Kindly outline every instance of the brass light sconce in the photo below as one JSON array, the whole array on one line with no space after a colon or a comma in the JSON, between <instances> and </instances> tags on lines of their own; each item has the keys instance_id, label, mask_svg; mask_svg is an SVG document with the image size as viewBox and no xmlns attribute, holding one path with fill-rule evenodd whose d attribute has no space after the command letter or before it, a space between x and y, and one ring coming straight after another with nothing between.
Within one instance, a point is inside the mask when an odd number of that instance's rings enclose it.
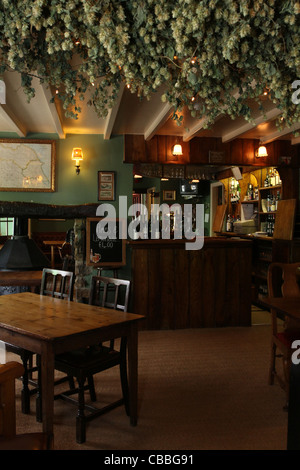
<instances>
[{"instance_id":1,"label":"brass light sconce","mask_svg":"<svg viewBox=\"0 0 300 470\"><path fill-rule=\"evenodd\" d=\"M76 168L76 174L79 175L80 171L80 166L79 162L83 160L83 153L81 148L73 148L72 155L72 160L73 160L77 163L75 164Z\"/></svg>"}]
</instances>

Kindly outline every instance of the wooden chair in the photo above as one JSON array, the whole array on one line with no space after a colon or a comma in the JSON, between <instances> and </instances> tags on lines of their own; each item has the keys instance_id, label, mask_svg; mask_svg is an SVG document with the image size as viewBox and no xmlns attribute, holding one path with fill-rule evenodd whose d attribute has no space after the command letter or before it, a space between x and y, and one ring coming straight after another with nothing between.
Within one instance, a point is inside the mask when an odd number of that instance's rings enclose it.
<instances>
[{"instance_id":1,"label":"wooden chair","mask_svg":"<svg viewBox=\"0 0 300 470\"><path fill-rule=\"evenodd\" d=\"M289 380L292 350L291 345L294 340L300 338L300 323L293 321L288 318L283 318L283 326L279 326L277 312L271 309L272 326L271 349L271 359L269 371L269 384L273 386L275 377L280 385L285 390L286 396L286 406L288 406L289 386ZM273 263L269 266L268 275L268 289L270 297L300 297L299 274L300 263ZM276 358L282 358L282 372L278 374L276 363Z\"/></svg>"},{"instance_id":2,"label":"wooden chair","mask_svg":"<svg viewBox=\"0 0 300 470\"><path fill-rule=\"evenodd\" d=\"M15 395L15 379L21 376L24 372L23 366L17 362L8 362L10 363L0 365L0 450L47 450L47 436L43 433L16 434L16 418Z\"/></svg>"},{"instance_id":3,"label":"wooden chair","mask_svg":"<svg viewBox=\"0 0 300 470\"><path fill-rule=\"evenodd\" d=\"M70 271L59 270L48 268L44 268L42 277L41 286L41 295L47 295L61 299L73 300L74 282L75 278L74 273Z\"/></svg>"},{"instance_id":4,"label":"wooden chair","mask_svg":"<svg viewBox=\"0 0 300 470\"><path fill-rule=\"evenodd\" d=\"M34 354L32 352L20 347L6 343L6 351L16 354L21 358L24 370L22 377L22 384L21 401L22 411L25 415L30 413L30 396L37 393L37 419L40 423L42 421L40 392L41 388L39 383L40 379L40 375L38 371L38 380L36 381L32 379L32 373L39 370L40 360L39 356L36 357L36 367L32 366ZM58 298L72 300L73 298L74 280L74 276L73 272L44 268L42 275L40 294L47 295ZM29 385L33 386L33 388L29 389Z\"/></svg>"},{"instance_id":5,"label":"wooden chair","mask_svg":"<svg viewBox=\"0 0 300 470\"><path fill-rule=\"evenodd\" d=\"M41 294L60 299L65 299L71 301L73 300L74 284L75 276L73 272L48 268L44 268L41 283ZM38 354L36 359L38 372L38 379L36 391L37 392L36 403L36 413L37 421L42 422L42 404L41 385L40 362L40 357ZM66 381L69 381L70 388L74 388L74 382L72 377L63 377L63 378L55 381L55 385L58 385Z\"/></svg>"},{"instance_id":6,"label":"wooden chair","mask_svg":"<svg viewBox=\"0 0 300 470\"><path fill-rule=\"evenodd\" d=\"M111 410L120 405L124 404L127 415L129 415L129 404L127 374L126 351L126 338L121 338L119 349L114 348L114 343L112 340L109 345L99 344L82 349L55 356L55 369L65 373L76 378L78 383L78 388L60 394L55 397L64 399L76 405L78 409L76 420L76 442L83 443L86 439L86 423L91 420ZM112 278L107 278L95 276L92 279L89 302L90 304L108 308L118 309L126 312L128 307L130 285L130 281ZM93 379L93 375L105 370L119 365L122 390L122 398L101 408L85 405L84 391L89 388L91 401L96 402L96 396ZM74 400L70 395L78 394L78 399ZM119 299L123 294L123 302ZM85 385L87 379L89 385ZM124 294L121 289L125 289ZM90 414L85 414L86 410Z\"/></svg>"}]
</instances>

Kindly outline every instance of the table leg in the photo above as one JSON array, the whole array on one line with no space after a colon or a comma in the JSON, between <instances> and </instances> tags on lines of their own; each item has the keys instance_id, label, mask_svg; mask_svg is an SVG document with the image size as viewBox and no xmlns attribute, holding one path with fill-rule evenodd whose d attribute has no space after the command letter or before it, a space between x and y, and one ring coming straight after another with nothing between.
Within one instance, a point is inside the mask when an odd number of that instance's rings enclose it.
<instances>
[{"instance_id":1,"label":"table leg","mask_svg":"<svg viewBox=\"0 0 300 470\"><path fill-rule=\"evenodd\" d=\"M53 449L54 439L53 429L54 415L54 354L50 343L46 343L43 348L41 356L41 364L42 386L41 394L42 396L42 405L43 427L43 432L47 434L48 438L48 449Z\"/></svg>"},{"instance_id":2,"label":"table leg","mask_svg":"<svg viewBox=\"0 0 300 470\"><path fill-rule=\"evenodd\" d=\"M137 423L137 413L138 391L138 331L137 326L134 322L130 328L130 333L127 339L128 345L128 371L129 393L130 419L130 424L135 427Z\"/></svg>"}]
</instances>

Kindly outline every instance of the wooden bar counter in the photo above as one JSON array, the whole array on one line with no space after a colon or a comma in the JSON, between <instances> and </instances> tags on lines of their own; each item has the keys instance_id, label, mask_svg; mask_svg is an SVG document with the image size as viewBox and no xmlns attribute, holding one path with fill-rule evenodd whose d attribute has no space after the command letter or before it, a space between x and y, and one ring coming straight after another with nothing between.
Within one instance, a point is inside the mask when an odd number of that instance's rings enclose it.
<instances>
[{"instance_id":1,"label":"wooden bar counter","mask_svg":"<svg viewBox=\"0 0 300 470\"><path fill-rule=\"evenodd\" d=\"M251 240L233 239L228 239L221 237L205 237L203 249L188 252L185 248L186 240L140 240L129 242L132 251L133 311L146 316L146 329L174 329L237 326L251 326L251 279L252 245Z\"/></svg>"}]
</instances>

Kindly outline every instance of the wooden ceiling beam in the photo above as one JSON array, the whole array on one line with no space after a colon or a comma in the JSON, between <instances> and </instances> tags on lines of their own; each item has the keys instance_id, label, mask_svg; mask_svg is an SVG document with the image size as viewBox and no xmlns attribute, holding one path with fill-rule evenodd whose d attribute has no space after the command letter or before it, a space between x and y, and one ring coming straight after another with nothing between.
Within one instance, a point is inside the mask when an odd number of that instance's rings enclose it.
<instances>
[{"instance_id":1,"label":"wooden ceiling beam","mask_svg":"<svg viewBox=\"0 0 300 470\"><path fill-rule=\"evenodd\" d=\"M206 119L204 118L202 118L190 129L183 135L183 141L186 142L190 141L193 137L194 137L203 129Z\"/></svg>"},{"instance_id":2,"label":"wooden ceiling beam","mask_svg":"<svg viewBox=\"0 0 300 470\"><path fill-rule=\"evenodd\" d=\"M53 121L55 131L61 139L65 139L65 135L59 115L56 106L55 101L53 102L51 101L53 97L50 88L47 84L43 83L40 83L41 87L42 95L49 110Z\"/></svg>"},{"instance_id":3,"label":"wooden ceiling beam","mask_svg":"<svg viewBox=\"0 0 300 470\"><path fill-rule=\"evenodd\" d=\"M291 144L294 145L300 144L300 135L299 137L295 137L291 139Z\"/></svg>"},{"instance_id":4,"label":"wooden ceiling beam","mask_svg":"<svg viewBox=\"0 0 300 470\"><path fill-rule=\"evenodd\" d=\"M9 127L11 127L11 131L16 133L20 137L26 137L27 133L27 131L25 125L21 122L19 120L10 109L8 104L1 104L0 107L0 114L2 118L6 121Z\"/></svg>"},{"instance_id":5,"label":"wooden ceiling beam","mask_svg":"<svg viewBox=\"0 0 300 470\"><path fill-rule=\"evenodd\" d=\"M121 84L117 98L115 103L113 107L108 112L107 118L105 123L104 134L104 138L105 140L109 140L111 136L113 129L118 113L120 106L121 101L125 87L124 83L121 83Z\"/></svg>"},{"instance_id":6,"label":"wooden ceiling beam","mask_svg":"<svg viewBox=\"0 0 300 470\"><path fill-rule=\"evenodd\" d=\"M236 138L258 126L259 124L275 119L279 114L280 116L281 112L278 108L273 108L265 113L264 115L260 115L259 117L255 119L253 123L249 122L245 122L245 124L238 126L234 129L228 132L222 136L222 142L225 143L235 139Z\"/></svg>"},{"instance_id":7,"label":"wooden ceiling beam","mask_svg":"<svg viewBox=\"0 0 300 470\"><path fill-rule=\"evenodd\" d=\"M144 133L144 139L147 141L151 139L156 133L158 129L162 127L165 122L167 121L171 114L173 106L168 103L166 103L153 118L150 124Z\"/></svg>"},{"instance_id":8,"label":"wooden ceiling beam","mask_svg":"<svg viewBox=\"0 0 300 470\"><path fill-rule=\"evenodd\" d=\"M196 124L183 135L183 141L187 142L194 138L204 127L205 124L207 120L204 116L204 118L199 119ZM239 90L237 89L232 93L233 98L237 99L239 96ZM224 116L223 112L218 115L214 122L216 122Z\"/></svg>"},{"instance_id":9,"label":"wooden ceiling beam","mask_svg":"<svg viewBox=\"0 0 300 470\"><path fill-rule=\"evenodd\" d=\"M266 144L278 139L299 129L300 127L300 122L293 125L293 126L289 128L285 128L282 130L281 131L279 130L271 134L265 136L260 139L261 143L262 143Z\"/></svg>"}]
</instances>

